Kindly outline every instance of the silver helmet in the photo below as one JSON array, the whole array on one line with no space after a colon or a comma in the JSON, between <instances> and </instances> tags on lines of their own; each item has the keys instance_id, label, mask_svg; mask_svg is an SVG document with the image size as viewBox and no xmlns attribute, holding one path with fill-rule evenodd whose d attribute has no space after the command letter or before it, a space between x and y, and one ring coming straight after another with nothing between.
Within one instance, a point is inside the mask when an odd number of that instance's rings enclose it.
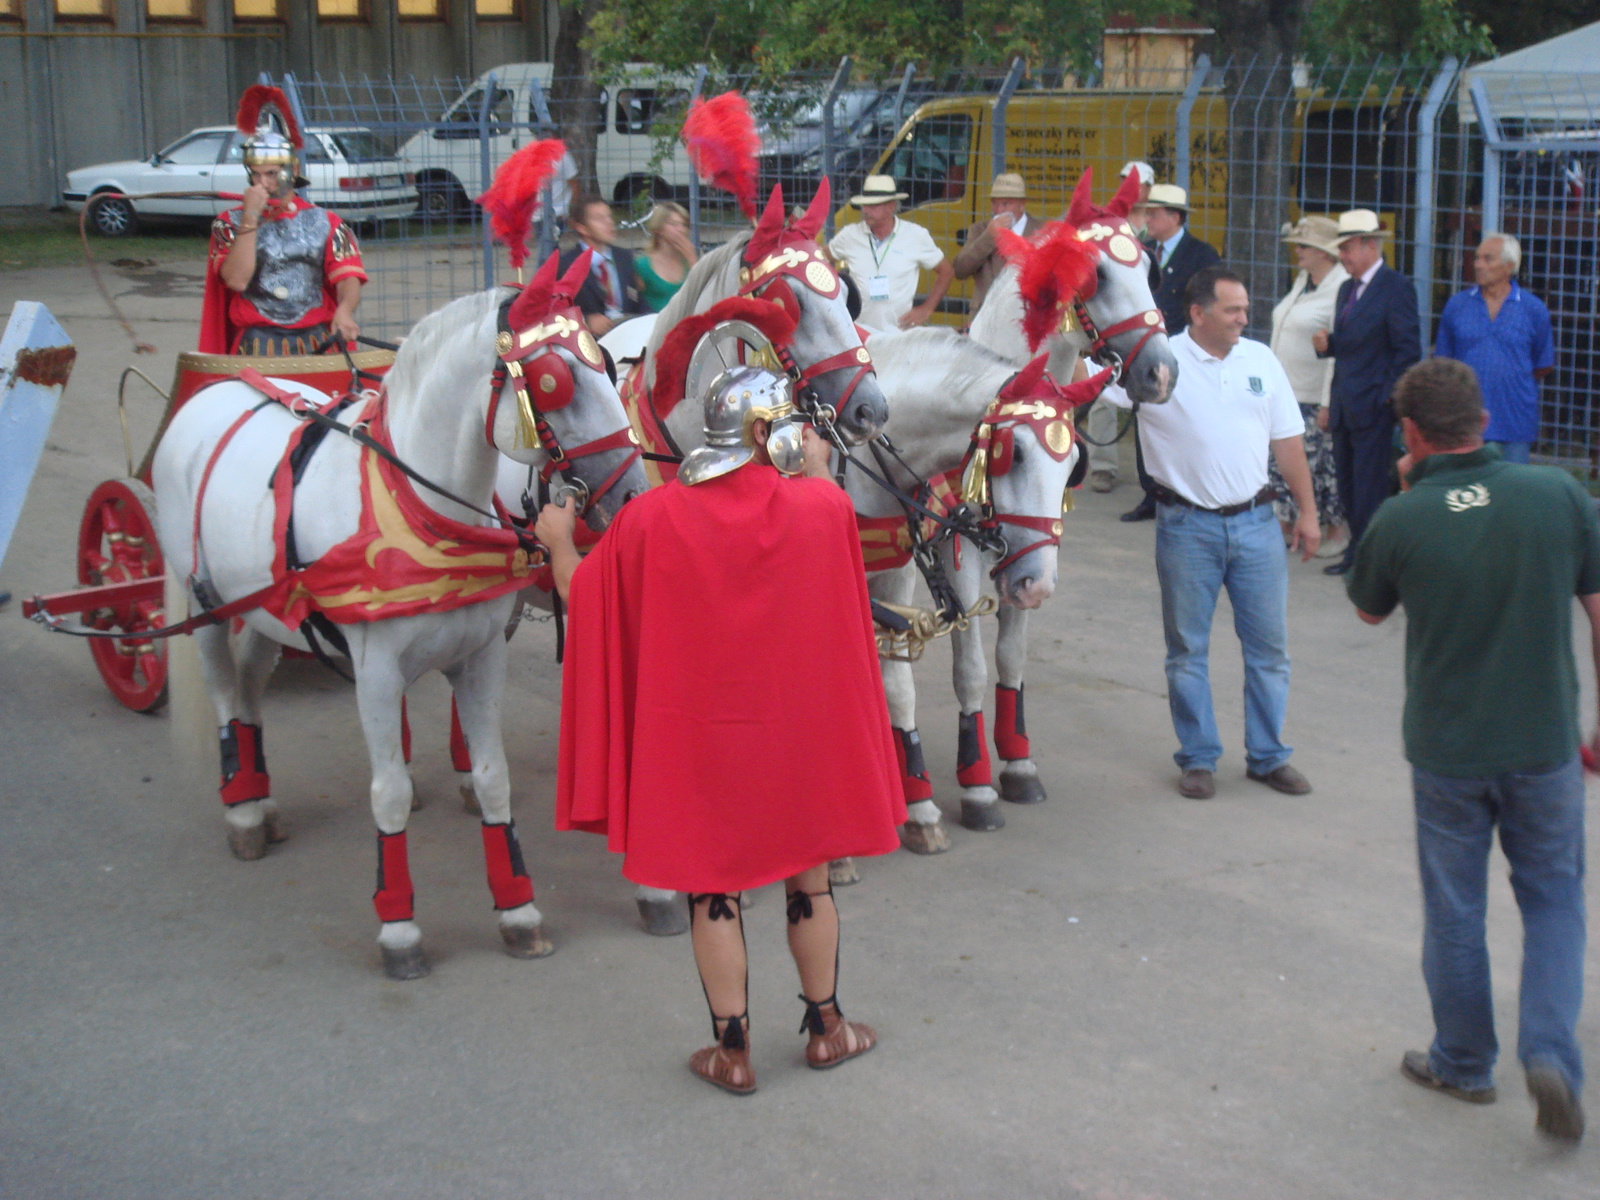
<instances>
[{"instance_id":1,"label":"silver helmet","mask_svg":"<svg viewBox=\"0 0 1600 1200\"><path fill-rule=\"evenodd\" d=\"M797 474L803 466L801 428L791 401L791 385L788 378L759 367L739 366L720 374L713 382L704 400L705 445L687 454L676 477L689 486L728 474L749 462L756 452L751 426L758 418L772 424L766 448L774 466L785 475Z\"/></svg>"}]
</instances>

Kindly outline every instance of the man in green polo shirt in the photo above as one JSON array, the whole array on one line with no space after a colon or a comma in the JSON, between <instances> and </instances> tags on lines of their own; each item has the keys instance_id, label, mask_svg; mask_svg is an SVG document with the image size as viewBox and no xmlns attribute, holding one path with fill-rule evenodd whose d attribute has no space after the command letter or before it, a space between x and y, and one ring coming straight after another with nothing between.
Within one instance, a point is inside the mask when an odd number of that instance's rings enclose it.
<instances>
[{"instance_id":1,"label":"man in green polo shirt","mask_svg":"<svg viewBox=\"0 0 1600 1200\"><path fill-rule=\"evenodd\" d=\"M1493 1070L1497 1053L1485 928L1488 856L1497 822L1524 928L1518 1053L1538 1110L1536 1129L1571 1143L1583 1136L1582 1065L1574 1028L1581 1008L1584 946L1584 797L1572 632L1572 597L1579 598L1590 622L1594 654L1600 671L1600 526L1592 500L1569 475L1556 469L1508 464L1481 440L1487 416L1472 368L1437 357L1412 367L1398 382L1393 398L1408 453L1400 466L1409 489L1380 506L1358 548L1346 589L1362 620L1376 625L1403 602L1407 617L1404 746L1411 763L1425 919L1423 969L1437 1028L1430 1051L1407 1051L1400 1069L1412 1081L1475 1104L1494 1101Z\"/></svg>"}]
</instances>

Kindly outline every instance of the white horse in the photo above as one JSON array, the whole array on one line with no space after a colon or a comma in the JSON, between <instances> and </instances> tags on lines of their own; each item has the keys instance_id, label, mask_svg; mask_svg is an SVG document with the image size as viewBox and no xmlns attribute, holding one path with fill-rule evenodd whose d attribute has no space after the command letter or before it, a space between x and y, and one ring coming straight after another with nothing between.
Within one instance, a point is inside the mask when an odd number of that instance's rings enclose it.
<instances>
[{"instance_id":1,"label":"white horse","mask_svg":"<svg viewBox=\"0 0 1600 1200\"><path fill-rule=\"evenodd\" d=\"M1169 399L1179 371L1164 332L1156 332L1158 315L1148 281L1149 261L1126 224L1126 215L1137 196L1137 174L1130 174L1106 208L1090 203L1091 174L1086 171L1076 188L1066 218L1083 239L1100 247L1093 293L1082 301L1093 330L1074 319L1045 338L1050 372L1060 380L1071 379L1078 358L1092 351L1113 361L1129 398L1141 403L1162 403ZM1046 799L1026 732L1023 703L1029 606L1009 602L1003 594L997 617L995 743L1003 762L999 795L1014 803L1036 803ZM998 274L969 329L970 338L1020 368L1034 356L1022 328L1026 310L1013 264ZM961 726L964 739L975 714L981 715L987 671L976 627L952 634L957 693L961 696ZM972 789L963 787L964 817Z\"/></svg>"},{"instance_id":2,"label":"white horse","mask_svg":"<svg viewBox=\"0 0 1600 1200\"><path fill-rule=\"evenodd\" d=\"M534 958L550 952L512 825L500 709L506 666L505 634L530 562L509 534L465 528L482 524L477 512L418 484L408 494L419 508L395 517L401 487L383 487L377 455L331 433L310 458L291 496L293 552L313 570L359 530L378 528L365 553L366 576L352 582L363 603L411 605L423 611L340 624L356 679L356 697L371 764L371 801L379 838L378 940L389 976L412 979L426 973L406 859L405 830L414 792L401 752L401 703L406 688L429 670L440 670L452 685L471 752L472 782L481 808L489 882L508 954ZM569 299L589 265L587 255L558 283L553 259L510 308L512 335L500 334L498 313L514 294L497 288L457 300L421 320L405 341L387 378L382 415L365 414L401 461L432 483L480 509L489 506L501 453L530 464L567 456L562 471L588 488L588 523L601 529L624 501L647 486L616 390ZM280 405L261 406L262 394L245 382L227 381L205 389L183 406L162 438L153 467L169 581L189 581L214 601L231 602L281 580L284 549L273 534L277 513L268 483L302 422ZM260 750L260 698L282 645L305 646L297 628L260 607L244 614L245 630L231 649L225 624L195 632L211 703L222 731L226 813L233 852L252 859L284 835ZM498 355L522 359L532 405L520 405L514 378L496 374ZM194 593L180 582L166 609L176 619ZM319 404L329 399L283 379L272 382ZM318 593L314 604L326 611L349 598ZM406 575L402 583L373 574L377 562Z\"/></svg>"}]
</instances>

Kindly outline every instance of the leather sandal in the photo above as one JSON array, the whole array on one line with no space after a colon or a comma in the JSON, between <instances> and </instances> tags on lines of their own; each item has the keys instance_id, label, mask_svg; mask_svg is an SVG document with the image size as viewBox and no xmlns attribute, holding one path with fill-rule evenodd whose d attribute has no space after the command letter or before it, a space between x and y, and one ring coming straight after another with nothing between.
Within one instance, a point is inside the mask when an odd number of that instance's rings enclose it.
<instances>
[{"instance_id":1,"label":"leather sandal","mask_svg":"<svg viewBox=\"0 0 1600 1200\"><path fill-rule=\"evenodd\" d=\"M727 1022L717 1043L693 1053L688 1063L689 1069L702 1079L730 1093L741 1095L753 1093L757 1088L750 1061L745 1032L748 1026L747 1014L728 1018L714 1018L714 1022L723 1021Z\"/></svg>"},{"instance_id":2,"label":"leather sandal","mask_svg":"<svg viewBox=\"0 0 1600 1200\"><path fill-rule=\"evenodd\" d=\"M876 1045L876 1032L865 1023L845 1021L834 996L822 1001L810 1001L802 993L801 997L807 1008L799 1031L811 1033L805 1052L807 1064L814 1069L830 1069L871 1050Z\"/></svg>"}]
</instances>

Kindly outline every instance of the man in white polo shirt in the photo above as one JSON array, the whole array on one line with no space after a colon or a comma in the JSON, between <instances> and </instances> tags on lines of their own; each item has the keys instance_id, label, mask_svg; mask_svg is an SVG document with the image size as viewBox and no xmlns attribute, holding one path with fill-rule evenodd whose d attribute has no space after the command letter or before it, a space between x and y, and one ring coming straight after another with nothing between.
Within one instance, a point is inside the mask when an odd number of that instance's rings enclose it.
<instances>
[{"instance_id":1,"label":"man in white polo shirt","mask_svg":"<svg viewBox=\"0 0 1600 1200\"><path fill-rule=\"evenodd\" d=\"M905 329L926 323L949 288L955 271L926 229L898 217L899 202L908 197L897 189L892 176L868 175L861 192L849 201L860 209L863 219L840 230L827 246L836 260L847 266L861 293L862 305L858 323L875 330ZM922 304L914 304L920 268L934 271L934 283Z\"/></svg>"},{"instance_id":2,"label":"man in white polo shirt","mask_svg":"<svg viewBox=\"0 0 1600 1200\"><path fill-rule=\"evenodd\" d=\"M1249 299L1241 278L1220 265L1197 271L1187 286L1188 327L1170 341L1180 368L1171 401L1139 410L1139 435L1157 506L1156 563L1162 599L1170 709L1179 743L1180 794L1202 800L1215 795L1214 773L1223 749L1215 722L1208 671L1210 635L1219 591L1226 586L1243 652L1247 776L1286 794L1306 794L1312 786L1289 762L1292 750L1281 738L1291 672L1287 646L1287 554L1271 501L1267 467L1269 450L1299 506L1293 546L1308 560L1320 544L1320 528L1303 442L1303 419L1287 376L1267 345L1240 336L1249 319Z\"/></svg>"}]
</instances>

